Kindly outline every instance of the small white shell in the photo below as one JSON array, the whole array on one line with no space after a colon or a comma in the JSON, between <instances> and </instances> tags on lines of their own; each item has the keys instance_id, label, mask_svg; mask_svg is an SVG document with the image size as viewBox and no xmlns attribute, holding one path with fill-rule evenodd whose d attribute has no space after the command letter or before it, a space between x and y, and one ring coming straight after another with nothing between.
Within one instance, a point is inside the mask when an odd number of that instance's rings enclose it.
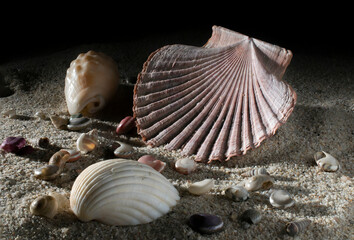
<instances>
[{"instance_id":1,"label":"small white shell","mask_svg":"<svg viewBox=\"0 0 354 240\"><path fill-rule=\"evenodd\" d=\"M204 179L204 180L197 182L194 183L189 186L188 191L193 194L196 195L201 195L206 193L210 191L214 186L214 180L212 179Z\"/></svg>"},{"instance_id":2,"label":"small white shell","mask_svg":"<svg viewBox=\"0 0 354 240\"><path fill-rule=\"evenodd\" d=\"M114 154L117 157L128 158L133 155L134 150L132 146L123 142L118 141L119 145L120 145L119 147L115 149Z\"/></svg>"},{"instance_id":3,"label":"small white shell","mask_svg":"<svg viewBox=\"0 0 354 240\"><path fill-rule=\"evenodd\" d=\"M82 112L86 108L89 113L93 113L103 108L106 103L115 93L119 84L119 75L117 65L112 58L109 57L104 54L93 51L89 51L86 53L81 53L76 59L71 62L70 66L67 70L65 81L65 93L66 101L69 113L72 115Z\"/></svg>"},{"instance_id":4,"label":"small white shell","mask_svg":"<svg viewBox=\"0 0 354 240\"><path fill-rule=\"evenodd\" d=\"M268 189L272 187L274 182L273 178L268 175L266 175L260 174L262 175L258 175L251 177L245 181L244 186L246 190L251 191L264 190Z\"/></svg>"},{"instance_id":5,"label":"small white shell","mask_svg":"<svg viewBox=\"0 0 354 240\"><path fill-rule=\"evenodd\" d=\"M96 129L94 129L87 133L82 133L77 140L76 144L77 150L78 150L85 153L90 152L94 150L98 144L98 133Z\"/></svg>"},{"instance_id":6,"label":"small white shell","mask_svg":"<svg viewBox=\"0 0 354 240\"><path fill-rule=\"evenodd\" d=\"M194 171L197 167L197 163L192 159L187 157L186 158L182 158L178 159L175 163L175 168L177 172L187 175Z\"/></svg>"},{"instance_id":7,"label":"small white shell","mask_svg":"<svg viewBox=\"0 0 354 240\"><path fill-rule=\"evenodd\" d=\"M109 225L134 225L148 223L160 217L168 212L175 205L180 198L178 192L174 187L163 175L146 165L133 160L119 159L112 159L99 162L92 165L85 169L77 178L74 183L71 191L70 202L71 209L81 221L85 221L96 220Z\"/></svg>"},{"instance_id":8,"label":"small white shell","mask_svg":"<svg viewBox=\"0 0 354 240\"><path fill-rule=\"evenodd\" d=\"M287 208L293 206L295 202L291 197L291 196L287 191L283 190L276 190L272 192L269 199L272 206L279 208Z\"/></svg>"},{"instance_id":9,"label":"small white shell","mask_svg":"<svg viewBox=\"0 0 354 240\"><path fill-rule=\"evenodd\" d=\"M321 152L317 152L314 156L315 160L317 164L320 168L321 169L328 172L333 172L338 170L340 165L339 164L338 160L331 155L323 151Z\"/></svg>"},{"instance_id":10,"label":"small white shell","mask_svg":"<svg viewBox=\"0 0 354 240\"><path fill-rule=\"evenodd\" d=\"M248 199L249 198L249 194L247 190L242 186L230 186L232 187L228 187L225 191L225 196L234 201L244 201Z\"/></svg>"}]
</instances>

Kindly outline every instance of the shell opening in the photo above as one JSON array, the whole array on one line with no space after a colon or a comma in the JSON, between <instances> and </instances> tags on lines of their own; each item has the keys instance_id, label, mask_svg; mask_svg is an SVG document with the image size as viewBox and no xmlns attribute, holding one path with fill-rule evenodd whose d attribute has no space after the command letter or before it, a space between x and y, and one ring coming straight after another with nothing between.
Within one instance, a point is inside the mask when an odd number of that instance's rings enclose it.
<instances>
[{"instance_id":1,"label":"shell opening","mask_svg":"<svg viewBox=\"0 0 354 240\"><path fill-rule=\"evenodd\" d=\"M91 114L96 112L103 108L105 104L105 99L100 95L94 96L96 97L91 98L82 111L84 113L86 112Z\"/></svg>"}]
</instances>

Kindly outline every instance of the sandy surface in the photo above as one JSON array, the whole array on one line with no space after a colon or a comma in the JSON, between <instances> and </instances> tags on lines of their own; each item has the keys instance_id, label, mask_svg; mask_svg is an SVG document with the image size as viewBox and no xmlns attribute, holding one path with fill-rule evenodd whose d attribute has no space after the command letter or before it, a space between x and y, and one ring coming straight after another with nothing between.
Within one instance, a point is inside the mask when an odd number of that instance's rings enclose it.
<instances>
[{"instance_id":1,"label":"sandy surface","mask_svg":"<svg viewBox=\"0 0 354 240\"><path fill-rule=\"evenodd\" d=\"M52 146L48 149L38 148L34 153L24 156L9 154L0 157L0 187L1 239L222 239L292 239L284 233L285 222L306 218L313 222L298 239L353 239L354 219L353 203L354 117L354 58L335 56L324 56L300 54L294 53L294 57L284 77L296 91L298 96L297 104L287 123L281 127L274 136L267 140L258 148L249 152L244 156L235 158L225 163L199 164L196 172L186 176L175 172L171 166L176 159L181 157L178 151L168 152L161 147L155 149L145 146L137 134L118 136L113 132L119 121L125 116L131 114L133 84L144 62L150 53L165 44L182 43L200 46L209 38L209 33L190 33L190 41L184 41L185 37L177 34L166 37L152 37L129 42L82 45L62 51L5 63L0 66L0 112L15 108L18 116L15 120L0 116L0 141L9 136L22 136L29 141L41 137L49 137ZM145 154L152 154L169 165L163 173L176 187L180 193L181 201L170 212L152 223L138 226L118 227L108 226L95 221L85 223L79 221L71 212L61 212L52 219L34 216L29 211L29 205L38 196L52 192L61 193L69 197L71 188L79 172L94 162L112 158L112 152L106 147L118 140L129 142L134 146L135 153L132 158L136 159ZM100 135L101 146L93 152L84 155L79 161L67 164L62 174L55 181L41 181L33 177L33 170L44 165L55 152L62 148L72 148L81 132L89 131L89 129L78 132L55 129L50 121L38 120L32 116L40 110L48 115L55 114L67 116L64 95L64 78L69 64L80 53L90 50L101 51L118 61L122 83L116 98L107 107L103 112L94 116L91 128L97 128ZM265 167L275 179L274 189L285 189L291 193L296 202L295 206L284 210L272 208L268 199L269 191L252 192L249 200L242 202L233 202L224 196L224 189L245 179L240 173L259 166ZM202 235L193 231L186 223L190 215L199 212L213 213L221 216L225 225L223 231L210 235ZM320 172L313 159L313 153L323 150L338 158L342 168L336 173ZM263 217L260 223L244 231L238 222L229 217L250 208L259 210ZM215 187L207 194L200 196L193 196L185 189L192 183L206 178L215 178Z\"/></svg>"}]
</instances>

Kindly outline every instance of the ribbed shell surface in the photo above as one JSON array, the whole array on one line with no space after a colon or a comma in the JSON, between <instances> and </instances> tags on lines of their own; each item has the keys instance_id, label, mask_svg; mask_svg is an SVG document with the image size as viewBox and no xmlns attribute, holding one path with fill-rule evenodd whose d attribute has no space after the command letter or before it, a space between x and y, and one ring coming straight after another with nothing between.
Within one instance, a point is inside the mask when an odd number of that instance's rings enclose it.
<instances>
[{"instance_id":1,"label":"ribbed shell surface","mask_svg":"<svg viewBox=\"0 0 354 240\"><path fill-rule=\"evenodd\" d=\"M71 209L80 220L85 221L96 220L109 225L134 225L148 223L160 217L168 212L171 207L175 206L180 198L178 192L168 180L162 175L147 165L132 160L120 159L113 159L99 162L92 165L85 169L77 178L74 183L71 191L70 202Z\"/></svg>"},{"instance_id":2,"label":"ribbed shell surface","mask_svg":"<svg viewBox=\"0 0 354 240\"><path fill-rule=\"evenodd\" d=\"M152 53L146 61L135 85L133 110L135 115L139 134L150 146L159 146L165 144L168 150L182 149L182 153L186 155L196 155L196 161L228 160L232 157L246 153L249 149L258 147L263 140L275 134L279 126L285 122L291 113L296 103L296 94L292 88L281 79L292 58L292 53L285 49L241 34L221 27L214 26L212 36L203 47L198 47L183 45L171 45L165 46Z\"/></svg>"}]
</instances>

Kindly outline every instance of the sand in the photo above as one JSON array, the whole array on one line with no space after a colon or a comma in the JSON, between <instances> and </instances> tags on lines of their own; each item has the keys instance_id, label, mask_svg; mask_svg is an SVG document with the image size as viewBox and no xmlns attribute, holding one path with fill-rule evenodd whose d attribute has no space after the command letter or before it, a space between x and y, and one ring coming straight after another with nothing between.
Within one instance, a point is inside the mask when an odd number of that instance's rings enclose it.
<instances>
[{"instance_id":1,"label":"sand","mask_svg":"<svg viewBox=\"0 0 354 240\"><path fill-rule=\"evenodd\" d=\"M306 218L313 221L306 231L296 238L301 239L353 239L353 215L354 105L354 58L347 57L318 55L294 52L294 57L284 77L297 93L298 97L296 107L285 125L281 126L274 136L264 141L260 147L249 152L244 156L236 157L225 163L199 164L197 171L189 175L181 175L172 169L173 162L181 156L179 151L165 151L163 147L153 148L145 146L137 134L118 136L113 131L123 117L132 114L132 91L135 80L149 54L165 44L182 43L199 46L203 45L210 33L203 34L191 33L189 40L177 34L166 37L153 36L128 42L78 45L67 49L13 60L0 65L0 113L13 108L18 115L13 119L0 116L0 141L9 136L22 136L30 143L41 137L49 137L51 148L39 148L32 154L20 156L11 153L0 157L0 187L1 239L209 239L293 239L284 233L284 227L287 222ZM81 222L69 211L60 212L52 219L32 215L29 211L29 206L36 197L55 191L69 197L71 188L78 174L89 165L114 156L107 146L118 140L131 143L135 151L131 159L136 159L145 154L151 154L168 164L163 173L180 192L181 200L168 214L148 224L136 226L117 227L105 225L95 221ZM104 52L118 62L122 81L116 98L100 113L92 117L92 127L78 132L56 129L50 121L35 119L34 114L41 110L48 116L52 114L67 116L64 94L64 78L70 63L80 53L90 50ZM274 189L285 189L291 194L296 202L292 208L278 210L269 204L269 191L252 192L248 201L235 203L224 196L224 189L246 179L239 174L255 167L265 167L274 179ZM73 148L78 135L93 128L98 129L101 143L98 149L85 155L76 162L67 164L62 174L55 181L41 181L33 177L34 169L44 166L55 152L62 148ZM201 212L219 215L224 220L224 227L221 232L210 235L202 235L192 230L186 223L190 215ZM314 161L313 154L321 150L330 153L340 161L341 169L336 172L321 172ZM232 216L237 216L250 207L263 213L261 222L247 230L242 229ZM201 196L193 196L186 190L190 183L213 177L216 186L208 193Z\"/></svg>"}]
</instances>

